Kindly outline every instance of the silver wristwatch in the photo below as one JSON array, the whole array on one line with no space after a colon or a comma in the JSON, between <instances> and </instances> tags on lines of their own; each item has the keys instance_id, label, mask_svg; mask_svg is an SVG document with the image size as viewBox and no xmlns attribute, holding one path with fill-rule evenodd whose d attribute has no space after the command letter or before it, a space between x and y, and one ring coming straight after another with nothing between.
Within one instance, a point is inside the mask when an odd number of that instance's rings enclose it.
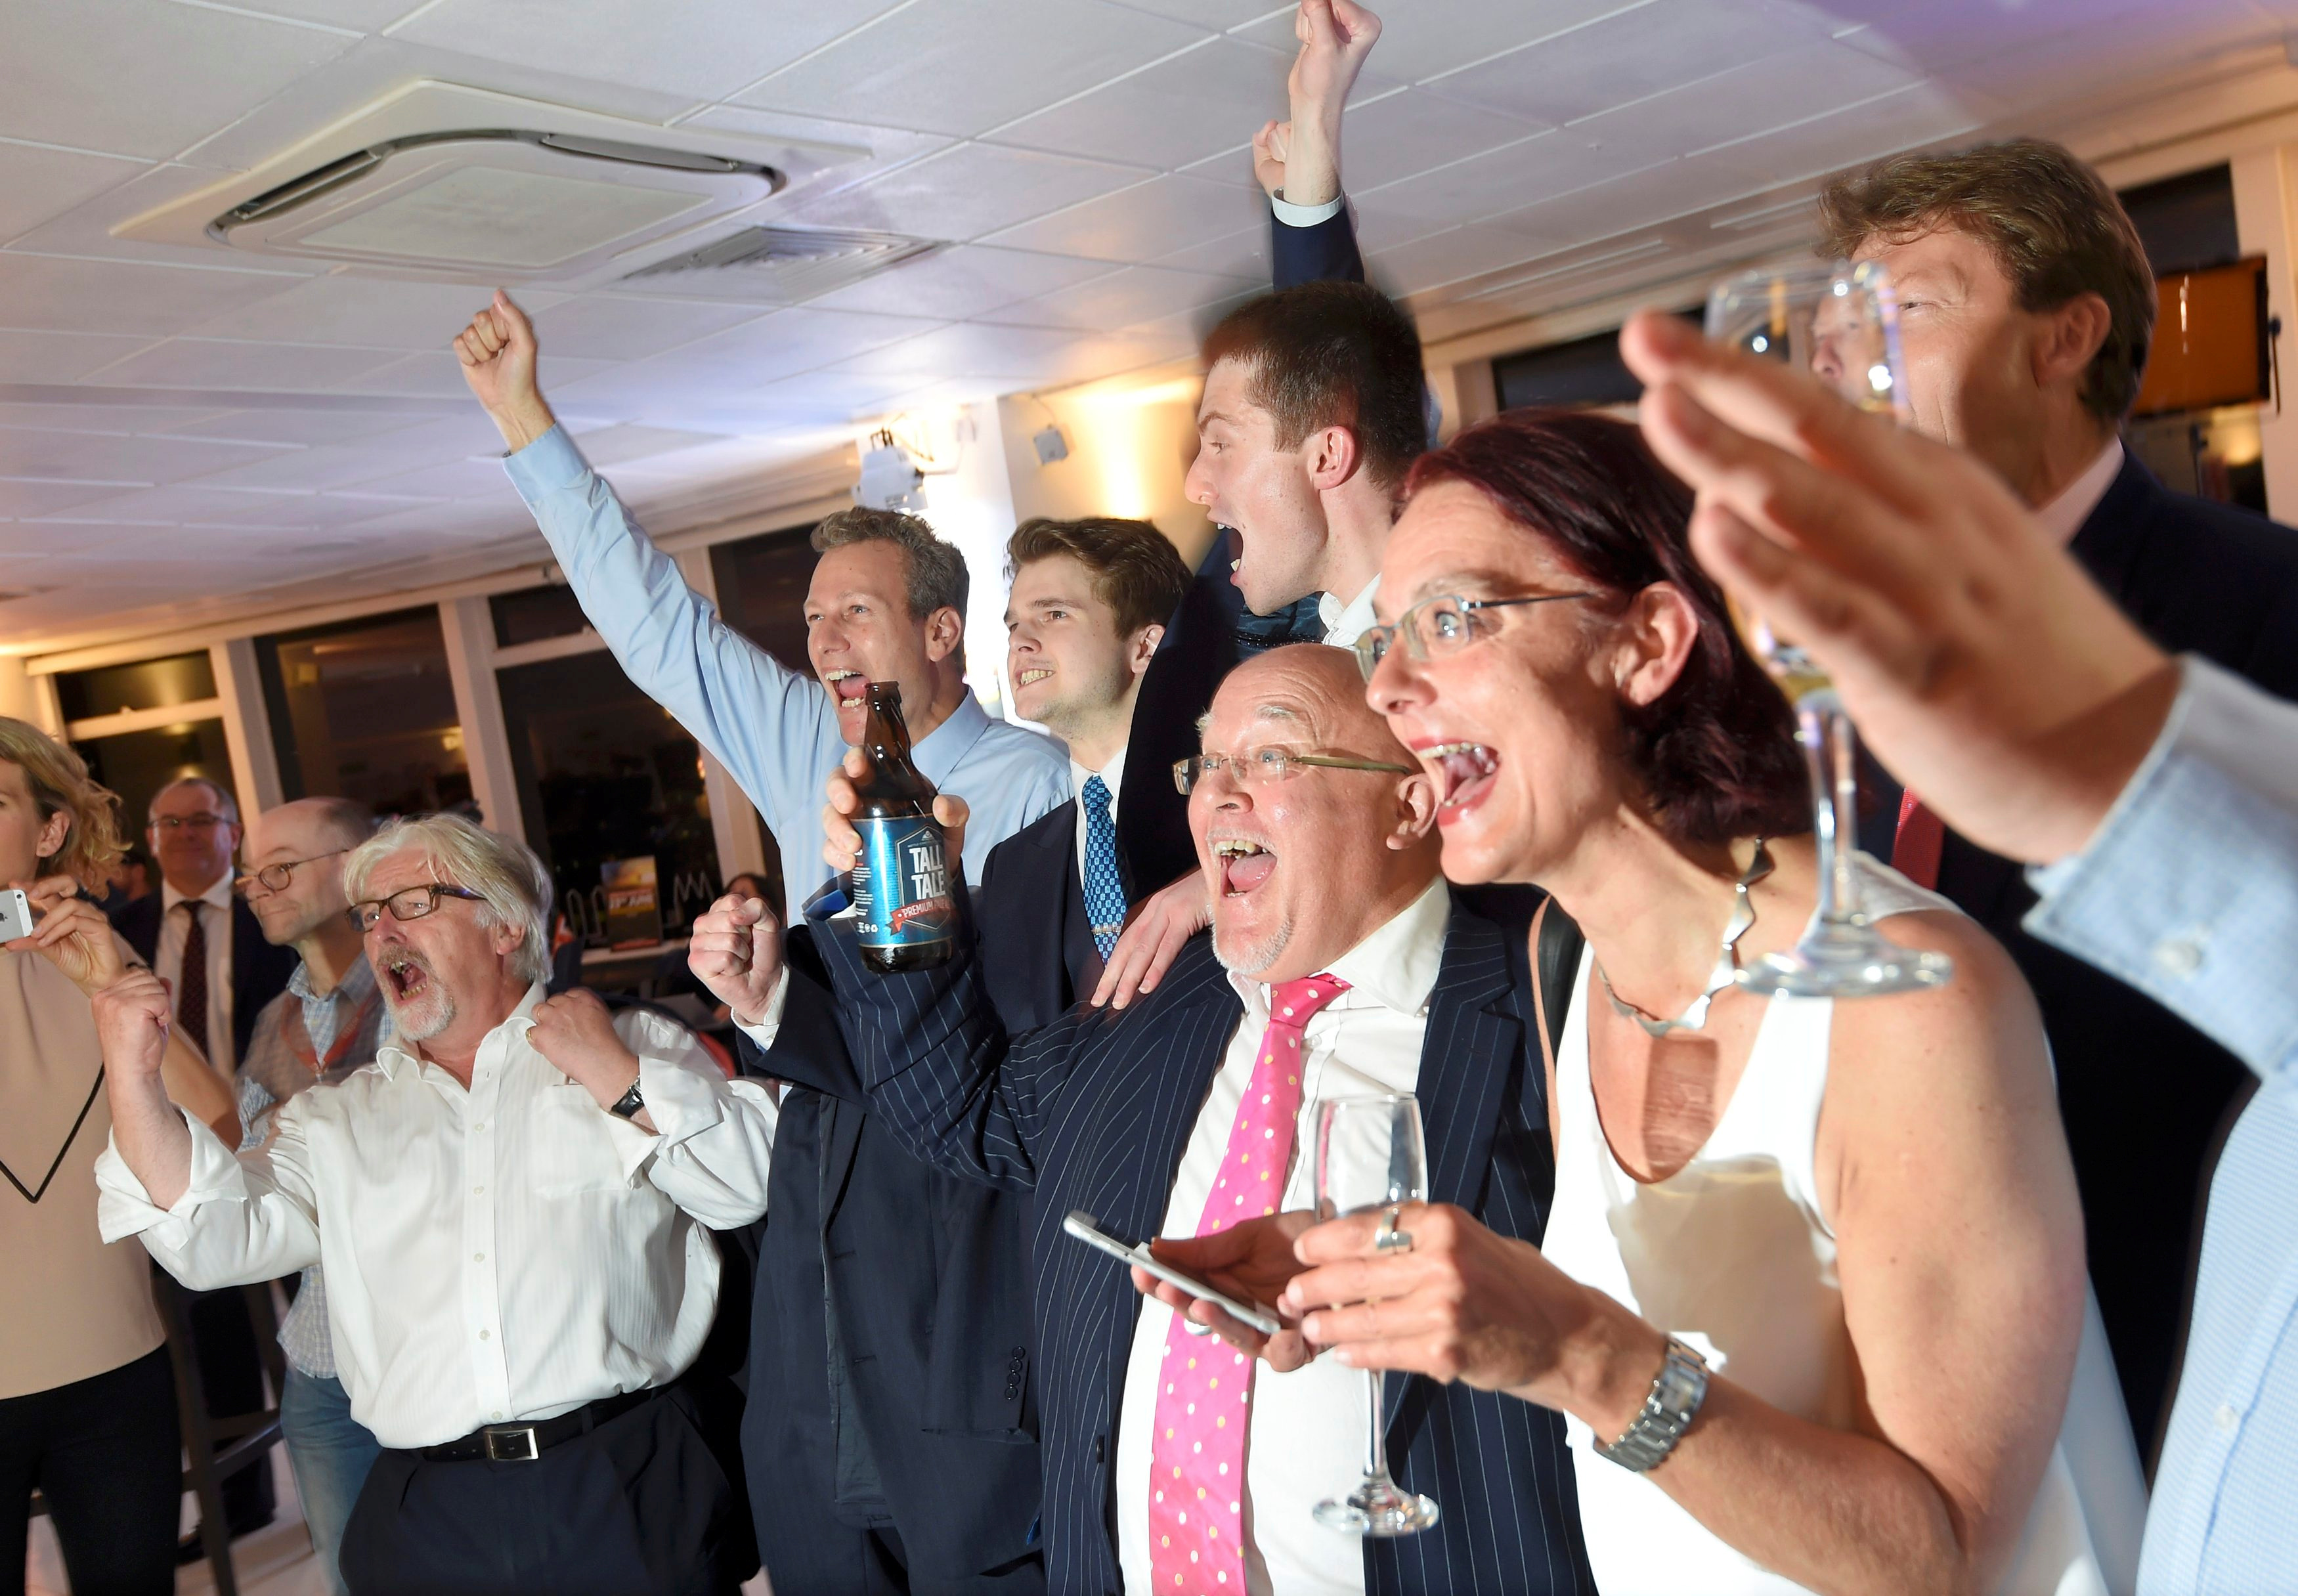
<instances>
[{"instance_id":1,"label":"silver wristwatch","mask_svg":"<svg viewBox=\"0 0 2298 1596\"><path fill-rule=\"evenodd\" d=\"M1664 1363L1639 1414L1615 1443L1595 1447L1599 1455L1632 1471L1646 1473L1668 1457L1693 1421L1704 1400L1710 1374L1702 1354L1672 1336L1667 1342Z\"/></svg>"}]
</instances>

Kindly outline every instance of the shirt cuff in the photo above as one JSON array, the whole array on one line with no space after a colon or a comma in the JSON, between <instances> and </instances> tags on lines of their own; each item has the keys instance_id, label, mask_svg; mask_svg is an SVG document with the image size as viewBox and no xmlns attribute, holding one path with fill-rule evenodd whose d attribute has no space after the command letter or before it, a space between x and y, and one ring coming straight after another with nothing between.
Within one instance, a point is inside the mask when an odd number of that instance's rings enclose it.
<instances>
[{"instance_id":1,"label":"shirt cuff","mask_svg":"<svg viewBox=\"0 0 2298 1596\"><path fill-rule=\"evenodd\" d=\"M2188 656L2179 694L2153 747L2083 852L2028 874L2042 899L2023 921L2028 931L2105 972L2180 1015L2264 1074L2298 1057L2298 990L2287 979L2287 955L2298 944L2298 896L2289 887L2289 869L2298 862L2298 819L2289 806L2298 773L2298 712L2207 661Z\"/></svg>"},{"instance_id":2,"label":"shirt cuff","mask_svg":"<svg viewBox=\"0 0 2298 1596\"><path fill-rule=\"evenodd\" d=\"M563 426L557 425L523 448L502 458L506 472L523 500L532 507L539 499L558 492L580 488L592 472Z\"/></svg>"},{"instance_id":3,"label":"shirt cuff","mask_svg":"<svg viewBox=\"0 0 2298 1596\"><path fill-rule=\"evenodd\" d=\"M791 977L787 964L782 969L760 1021L756 1025L735 1020L736 1026L763 1051L772 1049L785 1012Z\"/></svg>"},{"instance_id":4,"label":"shirt cuff","mask_svg":"<svg viewBox=\"0 0 2298 1596\"><path fill-rule=\"evenodd\" d=\"M190 1240L190 1220L198 1208L213 1201L245 1201L248 1195L240 1162L205 1124L178 1106L192 1137L190 1178L184 1193L170 1208L161 1209L117 1151L116 1137L111 1137L94 1165L99 1190L98 1219L100 1234L106 1244L150 1231L160 1245L180 1248Z\"/></svg>"},{"instance_id":5,"label":"shirt cuff","mask_svg":"<svg viewBox=\"0 0 2298 1596\"><path fill-rule=\"evenodd\" d=\"M1277 221L1288 227L1307 227L1317 226L1339 214L1345 202L1345 196L1338 194L1332 200L1318 205L1295 204L1285 199L1281 190L1270 197L1271 209Z\"/></svg>"}]
</instances>

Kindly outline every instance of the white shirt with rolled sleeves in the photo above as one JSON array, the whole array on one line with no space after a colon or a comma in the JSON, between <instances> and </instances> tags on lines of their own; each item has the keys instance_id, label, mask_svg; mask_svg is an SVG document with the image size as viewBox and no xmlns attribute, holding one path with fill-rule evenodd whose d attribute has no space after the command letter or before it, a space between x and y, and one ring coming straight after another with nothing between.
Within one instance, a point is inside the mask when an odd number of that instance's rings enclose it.
<instances>
[{"instance_id":1,"label":"white shirt with rolled sleeves","mask_svg":"<svg viewBox=\"0 0 2298 1596\"><path fill-rule=\"evenodd\" d=\"M175 1278L196 1290L272 1279L316 1262L325 1269L335 1360L355 1418L389 1448L412 1448L454 1440L485 1424L545 1419L598 1399L670 1382L698 1355L716 1309L721 1261L706 1228L739 1228L765 1213L776 1105L756 1082L729 1081L682 1027L640 1010L618 1015L616 1029L640 1059L640 1086L658 1135L608 1113L529 1043L539 984L479 1047L469 1089L401 1043L384 1046L374 1063L329 1089L301 1093L281 1107L269 1143L236 1157L191 1116L191 1184L171 1209L158 1209L112 1145L98 1158L99 1220L107 1243L134 1234Z\"/></svg>"},{"instance_id":2,"label":"white shirt with rolled sleeves","mask_svg":"<svg viewBox=\"0 0 2298 1596\"><path fill-rule=\"evenodd\" d=\"M821 858L824 786L847 750L827 690L814 677L793 672L728 625L632 521L608 485L591 470L562 427L555 427L504 461L588 617L632 682L664 707L724 766L758 807L781 848L786 891L785 922L830 873ZM963 854L967 881L979 882L992 848L1071 796L1063 745L1038 732L989 716L969 693L948 718L913 743L913 763L936 789L965 798L971 811Z\"/></svg>"}]
</instances>

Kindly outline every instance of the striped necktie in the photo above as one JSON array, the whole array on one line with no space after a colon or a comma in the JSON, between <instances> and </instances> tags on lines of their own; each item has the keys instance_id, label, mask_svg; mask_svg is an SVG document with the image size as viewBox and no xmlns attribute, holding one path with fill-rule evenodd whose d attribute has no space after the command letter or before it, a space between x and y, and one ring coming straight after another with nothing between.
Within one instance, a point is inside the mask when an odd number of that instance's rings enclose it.
<instances>
[{"instance_id":1,"label":"striped necktie","mask_svg":"<svg viewBox=\"0 0 2298 1596\"><path fill-rule=\"evenodd\" d=\"M1101 959L1108 960L1121 930L1128 906L1118 862L1110 791L1100 774L1094 774L1082 785L1081 797L1087 825L1083 893L1095 945Z\"/></svg>"}]
</instances>

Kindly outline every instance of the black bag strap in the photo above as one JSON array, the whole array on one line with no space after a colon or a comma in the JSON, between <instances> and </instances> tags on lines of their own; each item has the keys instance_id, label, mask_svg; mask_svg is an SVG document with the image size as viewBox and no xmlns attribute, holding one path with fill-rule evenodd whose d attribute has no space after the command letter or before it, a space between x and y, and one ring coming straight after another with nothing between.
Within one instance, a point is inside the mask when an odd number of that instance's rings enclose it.
<instances>
[{"instance_id":1,"label":"black bag strap","mask_svg":"<svg viewBox=\"0 0 2298 1596\"><path fill-rule=\"evenodd\" d=\"M1535 1013L1541 1029L1543 1051L1551 1074L1568 1016L1571 981L1575 978L1585 939L1577 924L1550 897L1544 902L1533 918Z\"/></svg>"}]
</instances>

